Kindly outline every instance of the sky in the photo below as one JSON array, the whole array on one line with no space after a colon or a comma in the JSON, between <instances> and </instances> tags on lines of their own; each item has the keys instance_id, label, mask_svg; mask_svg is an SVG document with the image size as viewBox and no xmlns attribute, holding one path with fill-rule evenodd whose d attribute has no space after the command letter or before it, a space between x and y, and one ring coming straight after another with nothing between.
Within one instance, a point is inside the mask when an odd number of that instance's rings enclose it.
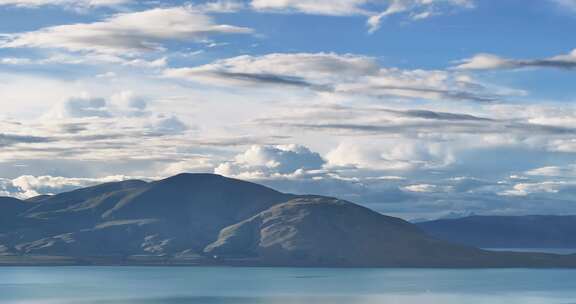
<instances>
[{"instance_id":1,"label":"sky","mask_svg":"<svg viewBox=\"0 0 576 304\"><path fill-rule=\"evenodd\" d=\"M0 0L0 195L23 198L56 193L95 184L135 178L153 180L184 172L209 172L261 183L286 192L320 194L344 198L381 212L413 220L472 215L576 214L576 21L576 0L273 0L145 1L127 0Z\"/></svg>"}]
</instances>

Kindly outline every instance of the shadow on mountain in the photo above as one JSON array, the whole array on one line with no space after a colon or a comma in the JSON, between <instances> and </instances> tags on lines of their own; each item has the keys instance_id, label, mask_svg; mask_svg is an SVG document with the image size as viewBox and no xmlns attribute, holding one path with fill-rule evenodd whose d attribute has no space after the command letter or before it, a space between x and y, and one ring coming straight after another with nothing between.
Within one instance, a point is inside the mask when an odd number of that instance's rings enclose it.
<instances>
[{"instance_id":1,"label":"shadow on mountain","mask_svg":"<svg viewBox=\"0 0 576 304\"><path fill-rule=\"evenodd\" d=\"M224 265L249 266L350 267L576 267L576 256L559 256L547 254L496 253L444 241L426 234L416 226L400 219L386 216L350 202L323 196L285 194L257 184L210 174L181 174L162 180L148 183L134 180L100 185L51 196L44 196L25 201L8 198L0 198L0 264L9 265Z\"/></svg>"}]
</instances>

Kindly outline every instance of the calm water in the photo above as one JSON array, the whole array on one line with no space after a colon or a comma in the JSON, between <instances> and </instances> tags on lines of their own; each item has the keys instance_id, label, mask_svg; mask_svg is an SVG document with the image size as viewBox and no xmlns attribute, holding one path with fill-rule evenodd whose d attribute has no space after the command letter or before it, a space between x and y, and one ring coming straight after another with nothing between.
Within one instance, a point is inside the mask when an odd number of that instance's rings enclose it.
<instances>
[{"instance_id":1,"label":"calm water","mask_svg":"<svg viewBox=\"0 0 576 304\"><path fill-rule=\"evenodd\" d=\"M178 304L195 303L218 304L296 304L305 303L338 304L342 303L379 304L395 303L410 304L500 303L517 304L572 304L576 303L576 270L427 270L405 269L298 269L284 268L280 269L260 268L158 268L124 267L120 268L106 267L64 267L60 268L0 268L0 304L121 304Z\"/></svg>"}]
</instances>

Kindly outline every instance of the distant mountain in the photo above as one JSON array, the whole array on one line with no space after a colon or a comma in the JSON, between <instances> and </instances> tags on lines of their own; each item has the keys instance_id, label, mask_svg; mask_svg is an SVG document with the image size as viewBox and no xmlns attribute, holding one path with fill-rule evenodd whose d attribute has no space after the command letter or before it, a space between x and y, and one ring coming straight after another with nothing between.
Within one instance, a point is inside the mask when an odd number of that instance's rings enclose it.
<instances>
[{"instance_id":1,"label":"distant mountain","mask_svg":"<svg viewBox=\"0 0 576 304\"><path fill-rule=\"evenodd\" d=\"M417 223L419 227L431 235L446 240L457 243L486 248L576 248L576 216L473 216L457 219L446 219Z\"/></svg>"},{"instance_id":2,"label":"distant mountain","mask_svg":"<svg viewBox=\"0 0 576 304\"><path fill-rule=\"evenodd\" d=\"M330 197L285 194L260 185L210 174L182 174L155 182L129 181L105 184L51 196L44 196L25 201L8 198L0 198L0 265L67 265L71 264L94 265L206 265L384 267L576 267L576 256L561 256L542 254L493 253L467 246L450 243L427 235L416 226L400 219L385 216L355 204Z\"/></svg>"}]
</instances>

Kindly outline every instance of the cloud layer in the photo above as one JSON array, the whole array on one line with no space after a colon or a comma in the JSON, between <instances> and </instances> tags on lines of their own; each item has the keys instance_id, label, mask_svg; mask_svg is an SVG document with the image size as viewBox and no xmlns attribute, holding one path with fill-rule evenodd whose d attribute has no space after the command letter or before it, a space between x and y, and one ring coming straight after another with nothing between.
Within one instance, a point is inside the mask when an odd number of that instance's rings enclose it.
<instances>
[{"instance_id":1,"label":"cloud layer","mask_svg":"<svg viewBox=\"0 0 576 304\"><path fill-rule=\"evenodd\" d=\"M547 68L568 69L572 69L576 68L576 50L574 50L568 54L555 56L542 59L515 59L503 58L496 55L488 54L480 54L468 59L462 60L460 64L455 67L456 69L465 70L487 70L510 69L533 68Z\"/></svg>"},{"instance_id":2,"label":"cloud layer","mask_svg":"<svg viewBox=\"0 0 576 304\"><path fill-rule=\"evenodd\" d=\"M488 23L477 23L498 8L516 5L500 3L491 5L469 0L241 0L163 1L84 0L80 1L0 0L0 16L9 16L0 39L0 154L0 194L22 197L64 191L104 181L122 180L128 176L159 178L183 172L212 172L255 181L289 192L325 194L351 200L391 214L414 218L476 213L488 214L575 213L576 116L569 76L576 60L565 30L572 20L555 14L555 23L545 23L554 3L570 7L570 1L545 1L515 8L515 20L528 20L538 13L543 19L530 19L540 30L525 38L525 24L504 18ZM532 46L544 39L537 51L546 50L555 55L524 59L525 45ZM367 36L361 21L366 19L372 31L385 26L387 30ZM42 16L23 25L13 21L21 16ZM507 56L485 54L486 50L506 50ZM447 17L468 11L471 18ZM414 21L441 15L446 17L423 22ZM455 64L451 60L477 54ZM559 38L542 36L554 32ZM503 32L499 22L509 25ZM522 69L522 73L501 72Z\"/></svg>"},{"instance_id":3,"label":"cloud layer","mask_svg":"<svg viewBox=\"0 0 576 304\"><path fill-rule=\"evenodd\" d=\"M274 12L315 14L320 15L339 16L362 15L370 17L367 23L371 32L376 31L381 25L382 19L392 15L407 14L411 20L425 19L440 14L455 8L473 8L475 3L471 0L367 0L252 0L251 5L255 10Z\"/></svg>"},{"instance_id":4,"label":"cloud layer","mask_svg":"<svg viewBox=\"0 0 576 304\"><path fill-rule=\"evenodd\" d=\"M82 23L47 27L40 30L10 35L0 46L4 48L46 48L65 49L71 51L91 52L109 54L133 54L150 51L158 51L163 49L163 43L170 41L198 41L212 35L221 34L249 34L253 32L249 28L215 23L212 18L192 8L182 7L173 7L171 8L156 8L144 11L118 14L101 21L92 23Z\"/></svg>"},{"instance_id":5,"label":"cloud layer","mask_svg":"<svg viewBox=\"0 0 576 304\"><path fill-rule=\"evenodd\" d=\"M132 2L132 0L0 0L0 6L6 5L7 6L32 7L37 7L50 5L51 6L55 6L60 5L70 7L84 8L87 7L110 6L125 4Z\"/></svg>"},{"instance_id":6,"label":"cloud layer","mask_svg":"<svg viewBox=\"0 0 576 304\"><path fill-rule=\"evenodd\" d=\"M349 95L361 95L380 98L385 97L393 97L413 99L450 100L460 100L478 102L496 102L500 97L497 88L488 88L467 75L441 70L407 70L381 67L375 58L360 55L327 53L275 53L261 56L245 55L216 61L212 63L195 67L169 68L164 71L164 76L168 78L188 80L214 86L227 87L233 86L255 88L280 87L290 87L296 89L308 89L319 92Z\"/></svg>"}]
</instances>

